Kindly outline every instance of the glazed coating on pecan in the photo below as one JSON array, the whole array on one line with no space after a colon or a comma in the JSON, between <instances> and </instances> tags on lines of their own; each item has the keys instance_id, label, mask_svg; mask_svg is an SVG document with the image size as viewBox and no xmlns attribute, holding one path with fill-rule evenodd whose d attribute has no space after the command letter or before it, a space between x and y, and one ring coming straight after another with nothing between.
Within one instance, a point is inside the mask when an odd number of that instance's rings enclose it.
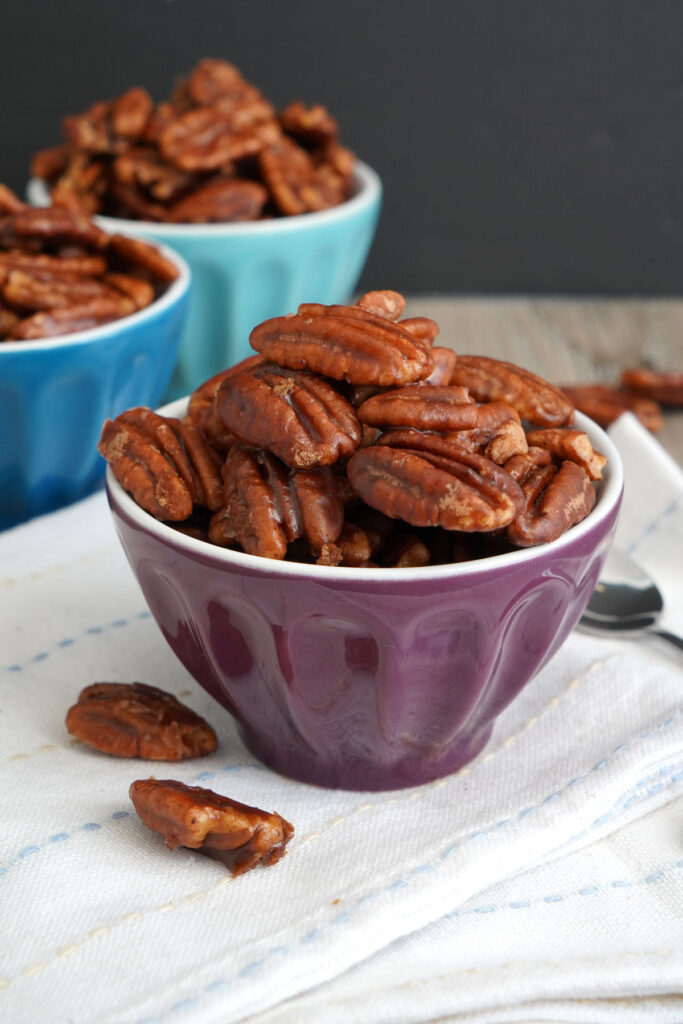
<instances>
[{"instance_id":1,"label":"glazed coating on pecan","mask_svg":"<svg viewBox=\"0 0 683 1024\"><path fill-rule=\"evenodd\" d=\"M360 421L371 426L384 428L393 427L409 427L429 431L455 431L474 427L477 422L477 408L466 389L458 386L429 386L414 384L399 389L387 391L369 398L357 409Z\"/></svg>"},{"instance_id":2,"label":"glazed coating on pecan","mask_svg":"<svg viewBox=\"0 0 683 1024\"><path fill-rule=\"evenodd\" d=\"M660 404L649 397L643 397L629 391L624 387L613 387L608 385L594 383L563 386L563 391L578 411L582 412L603 427L609 426L624 412L632 412L648 430L655 433L661 429L663 421Z\"/></svg>"},{"instance_id":3,"label":"glazed coating on pecan","mask_svg":"<svg viewBox=\"0 0 683 1024\"><path fill-rule=\"evenodd\" d=\"M571 423L573 418L573 405L560 389L532 373L507 362L486 357L458 355L450 383L466 386L479 402L503 401L512 406L519 414L522 419L539 426L563 426Z\"/></svg>"},{"instance_id":4,"label":"glazed coating on pecan","mask_svg":"<svg viewBox=\"0 0 683 1024\"><path fill-rule=\"evenodd\" d=\"M255 366L243 373L225 378L219 386L215 400L217 413L224 426L247 444L267 448L291 467L304 469L331 464L352 454L361 443L361 428L356 412L347 400L328 383L313 373L288 369L268 362Z\"/></svg>"},{"instance_id":5,"label":"glazed coating on pecan","mask_svg":"<svg viewBox=\"0 0 683 1024\"><path fill-rule=\"evenodd\" d=\"M142 508L160 520L180 521L189 518L195 505L202 505L212 510L218 509L222 502L222 481L220 475L220 458L209 446L204 435L193 424L161 416L143 407L137 407L105 422L98 447L99 452L109 463L116 478Z\"/></svg>"},{"instance_id":6,"label":"glazed coating on pecan","mask_svg":"<svg viewBox=\"0 0 683 1024\"><path fill-rule=\"evenodd\" d=\"M305 471L290 470L271 453L237 444L230 450L223 468L224 487L222 507L212 517L208 539L220 545L239 543L247 553L278 559L286 557L288 545L303 536L320 561L329 564L340 558L333 546L342 529L344 518L343 504L337 495L333 474L327 466Z\"/></svg>"},{"instance_id":7,"label":"glazed coating on pecan","mask_svg":"<svg viewBox=\"0 0 683 1024\"><path fill-rule=\"evenodd\" d=\"M629 391L641 397L650 399L671 407L683 407L683 373L655 371L644 367L625 369L621 376L621 384Z\"/></svg>"},{"instance_id":8,"label":"glazed coating on pecan","mask_svg":"<svg viewBox=\"0 0 683 1024\"><path fill-rule=\"evenodd\" d=\"M29 341L60 336L94 328L129 315L149 305L179 275L175 265L149 243L106 234L81 212L58 207L32 209L15 197L11 203L7 197L13 195L3 186L0 198L8 212L0 225L0 341Z\"/></svg>"},{"instance_id":9,"label":"glazed coating on pecan","mask_svg":"<svg viewBox=\"0 0 683 1024\"><path fill-rule=\"evenodd\" d=\"M126 758L138 757L151 760L176 761L208 755L216 749L217 739L212 727L197 714L170 694L158 688L140 683L97 683L87 687L80 693L77 703L69 709L66 718L67 730L83 742L103 753Z\"/></svg>"},{"instance_id":10,"label":"glazed coating on pecan","mask_svg":"<svg viewBox=\"0 0 683 1024\"><path fill-rule=\"evenodd\" d=\"M253 348L275 362L293 369L308 369L325 376L359 385L374 384L382 386L401 385L415 382L429 375L433 368L431 349L391 320L352 306L306 304L300 306L298 313L270 319L254 328L249 337Z\"/></svg>"},{"instance_id":11,"label":"glazed coating on pecan","mask_svg":"<svg viewBox=\"0 0 683 1024\"><path fill-rule=\"evenodd\" d=\"M340 144L338 124L320 104L309 107L296 100L278 114L270 102L232 63L206 57L174 89L168 100L155 104L144 88L133 88L112 101L98 101L80 114L63 119L63 143L35 153L30 170L50 185L53 202L73 211L172 223L239 222L322 210L345 201L351 193L354 155ZM0 213L11 205L0 193Z\"/></svg>"},{"instance_id":12,"label":"glazed coating on pecan","mask_svg":"<svg viewBox=\"0 0 683 1024\"><path fill-rule=\"evenodd\" d=\"M147 827L161 834L171 851L180 846L191 848L224 864L235 877L259 865L273 865L284 856L287 844L294 834L294 827L278 814L261 810L200 787L190 786L174 780L152 779L133 781L129 794L139 816Z\"/></svg>"}]
</instances>

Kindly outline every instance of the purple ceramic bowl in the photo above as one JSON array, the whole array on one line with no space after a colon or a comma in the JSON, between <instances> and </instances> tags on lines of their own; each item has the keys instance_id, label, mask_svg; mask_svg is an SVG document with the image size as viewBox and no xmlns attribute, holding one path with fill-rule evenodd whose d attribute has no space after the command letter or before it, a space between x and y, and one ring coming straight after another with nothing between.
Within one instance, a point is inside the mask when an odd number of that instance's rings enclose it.
<instances>
[{"instance_id":1,"label":"purple ceramic bowl","mask_svg":"<svg viewBox=\"0 0 683 1024\"><path fill-rule=\"evenodd\" d=\"M420 784L451 773L476 756L489 739L493 721L559 648L579 619L593 591L613 537L624 479L619 455L604 431L577 413L577 425L609 459L593 513L553 543L471 562L410 569L358 569L279 562L215 547L167 527L139 508L108 471L107 488L116 528L151 611L168 643L196 680L235 716L245 743L257 757L281 774L321 786L363 790L392 789ZM161 410L167 415L183 415L185 399Z\"/></svg>"}]
</instances>

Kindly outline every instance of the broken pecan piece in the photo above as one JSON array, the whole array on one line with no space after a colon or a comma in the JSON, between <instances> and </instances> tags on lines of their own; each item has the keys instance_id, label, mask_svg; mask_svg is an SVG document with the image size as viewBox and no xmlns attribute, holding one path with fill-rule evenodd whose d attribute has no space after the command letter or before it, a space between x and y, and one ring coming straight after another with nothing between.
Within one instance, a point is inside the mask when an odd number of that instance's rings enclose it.
<instances>
[{"instance_id":1,"label":"broken pecan piece","mask_svg":"<svg viewBox=\"0 0 683 1024\"><path fill-rule=\"evenodd\" d=\"M567 429L549 428L527 432L527 441L530 445L548 450L554 459L560 461L569 460L578 464L585 470L591 480L600 480L602 476L602 470L607 461L606 457L594 450L588 436L582 431Z\"/></svg>"},{"instance_id":2,"label":"broken pecan piece","mask_svg":"<svg viewBox=\"0 0 683 1024\"><path fill-rule=\"evenodd\" d=\"M343 504L337 495L333 475L328 467L302 471L290 471L270 453L236 444L229 453L223 468L224 490L224 505L212 518L208 536L213 543L224 545L237 541L247 553L275 559L284 559L288 545L302 536L320 558L325 558L327 550L335 541L342 529L344 519Z\"/></svg>"},{"instance_id":3,"label":"broken pecan piece","mask_svg":"<svg viewBox=\"0 0 683 1024\"><path fill-rule=\"evenodd\" d=\"M329 465L352 454L361 442L361 427L355 412L349 402L327 382L308 372L285 369L272 363L263 363L247 372L226 377L220 385L215 399L217 412L224 426L247 444L268 449L290 466L303 469L321 465Z\"/></svg>"},{"instance_id":4,"label":"broken pecan piece","mask_svg":"<svg viewBox=\"0 0 683 1024\"><path fill-rule=\"evenodd\" d=\"M189 518L196 503L215 511L222 505L222 482L219 469L220 459L207 444L201 432L190 423L163 417L142 406L122 413L114 420L106 420L97 450L110 464L115 477L124 488L131 493L138 504L156 518L162 520L180 521Z\"/></svg>"},{"instance_id":5,"label":"broken pecan piece","mask_svg":"<svg viewBox=\"0 0 683 1024\"><path fill-rule=\"evenodd\" d=\"M560 389L532 373L507 362L481 356L458 356L450 383L468 387L475 399L480 402L505 401L515 409L523 419L535 425L553 427L571 424L573 417L573 405Z\"/></svg>"},{"instance_id":6,"label":"broken pecan piece","mask_svg":"<svg viewBox=\"0 0 683 1024\"><path fill-rule=\"evenodd\" d=\"M433 368L431 349L397 324L356 307L303 304L297 314L272 318L255 327L249 336L252 347L280 365L296 369L308 369L337 380L345 380L352 384L401 385L417 381L429 375Z\"/></svg>"},{"instance_id":7,"label":"broken pecan piece","mask_svg":"<svg viewBox=\"0 0 683 1024\"><path fill-rule=\"evenodd\" d=\"M683 406L683 373L675 373L659 372L642 367L640 368L630 368L623 371L621 378L622 385L628 390L640 396L651 399L665 405L675 407Z\"/></svg>"},{"instance_id":8,"label":"broken pecan piece","mask_svg":"<svg viewBox=\"0 0 683 1024\"><path fill-rule=\"evenodd\" d=\"M133 782L128 793L141 820L152 830L160 833L171 850L179 846L191 848L221 862L236 876L257 866L274 864L284 856L286 846L294 833L294 827L278 814L240 803L207 789L190 786L174 780L147 779Z\"/></svg>"},{"instance_id":9,"label":"broken pecan piece","mask_svg":"<svg viewBox=\"0 0 683 1024\"><path fill-rule=\"evenodd\" d=\"M102 752L120 757L139 757L151 760L176 761L208 755L216 749L217 739L213 730L205 720L170 694L155 687L136 682L131 684L111 683L97 683L87 687L80 693L77 703L69 709L66 718L67 730L83 742Z\"/></svg>"},{"instance_id":10,"label":"broken pecan piece","mask_svg":"<svg viewBox=\"0 0 683 1024\"><path fill-rule=\"evenodd\" d=\"M554 464L530 471L522 485L526 505L507 529L508 539L517 546L526 547L554 541L570 528L580 522L590 513L595 503L595 491L585 470L575 462L565 461L558 470Z\"/></svg>"},{"instance_id":11,"label":"broken pecan piece","mask_svg":"<svg viewBox=\"0 0 683 1024\"><path fill-rule=\"evenodd\" d=\"M437 436L410 430L396 430L382 436L376 446L360 450L349 460L348 473L352 485L363 501L387 515L417 526L440 526L451 530L487 532L508 525L524 504L522 490L509 474L484 457L467 451Z\"/></svg>"},{"instance_id":12,"label":"broken pecan piece","mask_svg":"<svg viewBox=\"0 0 683 1024\"><path fill-rule=\"evenodd\" d=\"M572 402L577 410L588 416L602 427L607 427L626 411L632 412L648 430L654 433L662 428L662 412L659 404L650 398L642 397L623 388L617 388L602 384L582 384L578 385L563 386L562 390Z\"/></svg>"},{"instance_id":13,"label":"broken pecan piece","mask_svg":"<svg viewBox=\"0 0 683 1024\"><path fill-rule=\"evenodd\" d=\"M476 407L476 425L471 429L461 430L447 435L448 439L470 451L475 451L501 466L514 455L526 453L528 444L518 413L509 405L503 402L491 402L482 404Z\"/></svg>"}]
</instances>

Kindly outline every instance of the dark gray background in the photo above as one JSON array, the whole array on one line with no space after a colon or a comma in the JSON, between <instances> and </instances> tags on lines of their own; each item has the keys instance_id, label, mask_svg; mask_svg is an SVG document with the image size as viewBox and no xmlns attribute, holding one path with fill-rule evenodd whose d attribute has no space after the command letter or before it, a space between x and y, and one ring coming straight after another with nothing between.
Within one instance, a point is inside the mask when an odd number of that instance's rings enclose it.
<instances>
[{"instance_id":1,"label":"dark gray background","mask_svg":"<svg viewBox=\"0 0 683 1024\"><path fill-rule=\"evenodd\" d=\"M678 294L683 266L682 132L683 96L683 3L656 0L347 0L343 3L263 0L0 0L0 179L21 191L32 151L58 141L60 117L141 83L158 99L167 95L175 78L204 55L230 58L278 107L295 98L326 104L342 125L342 140L379 171L385 183L385 205L376 242L365 273L364 283L415 292L518 292L624 294Z\"/></svg>"}]
</instances>

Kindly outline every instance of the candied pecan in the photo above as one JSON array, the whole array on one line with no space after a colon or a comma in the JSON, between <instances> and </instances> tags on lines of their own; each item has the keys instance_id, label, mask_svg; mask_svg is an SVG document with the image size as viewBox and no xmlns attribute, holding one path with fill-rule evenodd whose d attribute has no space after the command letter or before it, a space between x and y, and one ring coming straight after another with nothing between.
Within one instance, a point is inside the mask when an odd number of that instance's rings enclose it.
<instances>
[{"instance_id":1,"label":"candied pecan","mask_svg":"<svg viewBox=\"0 0 683 1024\"><path fill-rule=\"evenodd\" d=\"M112 102L110 114L112 127L115 134L134 141L142 136L153 109L153 102L146 90L140 87L133 87Z\"/></svg>"},{"instance_id":2,"label":"candied pecan","mask_svg":"<svg viewBox=\"0 0 683 1024\"><path fill-rule=\"evenodd\" d=\"M141 146L131 149L117 157L112 166L113 175L118 183L134 190L140 187L148 190L151 196L158 201L173 200L192 185L194 180L193 176L170 165L163 161L156 150L148 146ZM145 198L135 190L131 193L119 190L117 194L123 197L130 194L138 196L138 202Z\"/></svg>"},{"instance_id":3,"label":"candied pecan","mask_svg":"<svg viewBox=\"0 0 683 1024\"><path fill-rule=\"evenodd\" d=\"M224 379L248 370L265 362L262 356L254 355L243 360L234 366L215 374L192 392L189 399L186 419L202 430L212 446L221 452L227 452L236 439L235 435L224 426L217 412L215 400L219 388Z\"/></svg>"},{"instance_id":4,"label":"candied pecan","mask_svg":"<svg viewBox=\"0 0 683 1024\"><path fill-rule=\"evenodd\" d=\"M526 547L551 542L563 534L567 529L583 520L595 505L595 492L586 471L574 461L564 461L559 469L554 465L542 467L532 472L522 484L525 501L525 507L508 527L507 537L515 546Z\"/></svg>"},{"instance_id":5,"label":"candied pecan","mask_svg":"<svg viewBox=\"0 0 683 1024\"><path fill-rule=\"evenodd\" d=\"M457 386L428 386L421 383L408 385L396 390L385 391L370 398L358 408L358 417L362 423L383 428L398 426L438 432L460 430L474 427L478 421L477 407L469 396L467 389Z\"/></svg>"},{"instance_id":6,"label":"candied pecan","mask_svg":"<svg viewBox=\"0 0 683 1024\"><path fill-rule=\"evenodd\" d=\"M439 333L439 325L433 320L426 317L410 317L399 321L399 325L405 330L410 332L414 336L427 345L432 346ZM443 383L450 383L450 380Z\"/></svg>"},{"instance_id":7,"label":"candied pecan","mask_svg":"<svg viewBox=\"0 0 683 1024\"><path fill-rule=\"evenodd\" d=\"M224 378L216 396L216 410L225 427L246 443L268 449L292 467L305 469L320 465L329 465L341 458L349 456L361 442L361 427L355 412L349 402L325 381L311 373L286 369L271 363L264 363L246 372Z\"/></svg>"},{"instance_id":8,"label":"candied pecan","mask_svg":"<svg viewBox=\"0 0 683 1024\"><path fill-rule=\"evenodd\" d=\"M211 58L204 58L198 63L185 84L189 98L198 105L209 105L214 103L222 97L242 92L246 84L239 70L233 65L223 60Z\"/></svg>"},{"instance_id":9,"label":"candied pecan","mask_svg":"<svg viewBox=\"0 0 683 1024\"><path fill-rule=\"evenodd\" d=\"M19 213L28 208L27 205L6 186L0 182L0 214L8 213L13 214Z\"/></svg>"},{"instance_id":10,"label":"candied pecan","mask_svg":"<svg viewBox=\"0 0 683 1024\"><path fill-rule=\"evenodd\" d=\"M53 278L64 276L69 277L73 275L81 277L89 276L94 277L102 276L107 271L107 263L101 255L82 255L70 257L61 255L52 255L40 253L30 253L18 251L0 252L0 273L2 268L23 270L29 273L46 274Z\"/></svg>"},{"instance_id":11,"label":"candied pecan","mask_svg":"<svg viewBox=\"0 0 683 1024\"><path fill-rule=\"evenodd\" d=\"M552 464L552 456L547 449L531 446L526 452L513 455L503 464L503 468L522 486L536 471Z\"/></svg>"},{"instance_id":12,"label":"candied pecan","mask_svg":"<svg viewBox=\"0 0 683 1024\"><path fill-rule=\"evenodd\" d=\"M452 373L456 358L456 354L452 349L439 346L436 346L431 349L434 364L434 368L428 377L423 380L422 383L438 386L446 386L450 384Z\"/></svg>"},{"instance_id":13,"label":"candied pecan","mask_svg":"<svg viewBox=\"0 0 683 1024\"><path fill-rule=\"evenodd\" d=\"M523 496L518 484L501 468L482 456L469 452L437 436L403 429L383 435L377 446L362 449L349 459L348 474L353 487L366 503L392 517L400 518L414 526L437 526L466 532L494 530L509 524L523 505Z\"/></svg>"},{"instance_id":14,"label":"candied pecan","mask_svg":"<svg viewBox=\"0 0 683 1024\"><path fill-rule=\"evenodd\" d=\"M563 386L562 390L572 402L577 410L588 416L602 427L607 427L626 411L632 412L646 428L653 432L660 430L662 425L662 412L659 404L651 399L634 394L621 387L617 388L602 384L581 384L579 385Z\"/></svg>"},{"instance_id":15,"label":"candied pecan","mask_svg":"<svg viewBox=\"0 0 683 1024\"><path fill-rule=\"evenodd\" d=\"M102 248L107 242L108 236L84 215L61 207L52 206L39 208L24 207L14 215L14 229L18 238L24 237L54 243L65 241L72 242L94 248Z\"/></svg>"},{"instance_id":16,"label":"candied pecan","mask_svg":"<svg viewBox=\"0 0 683 1024\"><path fill-rule=\"evenodd\" d=\"M178 271L175 265L169 260L154 246L139 239L135 239L119 234L115 234L111 236L107 236L109 249L115 253L121 260L135 268L149 273L152 278L163 283L169 283L177 279Z\"/></svg>"},{"instance_id":17,"label":"candied pecan","mask_svg":"<svg viewBox=\"0 0 683 1024\"><path fill-rule=\"evenodd\" d=\"M536 375L507 362L481 356L457 356L451 383L468 387L476 400L481 402L504 401L516 409L522 419L536 425L554 427L571 423L573 416L573 406L567 397L557 388Z\"/></svg>"},{"instance_id":18,"label":"candied pecan","mask_svg":"<svg viewBox=\"0 0 683 1024\"><path fill-rule=\"evenodd\" d=\"M343 505L336 493L333 475L328 467L319 467L313 470L291 471L268 452L248 448L241 444L235 444L227 455L223 469L224 489L224 505L212 518L208 535L215 544L226 544L237 540L247 553L275 559L284 559L288 545L302 536L319 556L325 557L327 548L334 543L343 526Z\"/></svg>"},{"instance_id":19,"label":"candied pecan","mask_svg":"<svg viewBox=\"0 0 683 1024\"><path fill-rule=\"evenodd\" d=\"M103 281L112 288L126 296L137 310L144 308L154 300L155 294L153 286L148 282L137 277L122 273L110 272L103 275Z\"/></svg>"},{"instance_id":20,"label":"candied pecan","mask_svg":"<svg viewBox=\"0 0 683 1024\"><path fill-rule=\"evenodd\" d=\"M162 520L180 521L189 518L195 504L214 510L222 505L222 483L219 470L219 458L207 444L199 430L190 423L163 417L146 408L138 407L122 413L114 420L106 420L97 450L109 462L116 478L123 487L132 494L138 504L156 518Z\"/></svg>"},{"instance_id":21,"label":"candied pecan","mask_svg":"<svg viewBox=\"0 0 683 1024\"><path fill-rule=\"evenodd\" d=\"M21 270L10 270L2 290L5 300L16 309L30 311L47 310L65 307L76 307L84 303L97 302L101 301L113 306L117 316L124 316L134 311L135 307L132 302L118 291L105 285L102 280L85 277L49 276L43 280L40 271L32 273Z\"/></svg>"},{"instance_id":22,"label":"candied pecan","mask_svg":"<svg viewBox=\"0 0 683 1024\"><path fill-rule=\"evenodd\" d=\"M582 431L567 429L549 428L527 432L527 442L531 445L547 449L555 460L569 460L578 464L585 470L591 480L600 480L602 476L602 470L607 461L606 457L594 450L588 436Z\"/></svg>"},{"instance_id":23,"label":"candied pecan","mask_svg":"<svg viewBox=\"0 0 683 1024\"><path fill-rule=\"evenodd\" d=\"M398 321L405 307L405 300L402 294L389 290L367 292L360 297L356 304L360 308L377 316L384 317L394 322Z\"/></svg>"},{"instance_id":24,"label":"candied pecan","mask_svg":"<svg viewBox=\"0 0 683 1024\"><path fill-rule=\"evenodd\" d=\"M324 175L320 177L312 160L308 153L287 136L282 135L262 147L258 155L259 168L262 179L267 186L277 208L285 215L297 215L325 209L332 205L336 205L340 200L338 196L329 194L326 188Z\"/></svg>"},{"instance_id":25,"label":"candied pecan","mask_svg":"<svg viewBox=\"0 0 683 1024\"><path fill-rule=\"evenodd\" d=\"M370 557L376 556L388 539L396 532L397 526L396 520L365 504L360 504L348 510L347 519L352 525L361 528L366 536L370 545Z\"/></svg>"},{"instance_id":26,"label":"candied pecan","mask_svg":"<svg viewBox=\"0 0 683 1024\"><path fill-rule=\"evenodd\" d=\"M644 367L638 368L629 368L623 371L621 378L622 385L628 390L642 397L648 398L668 406L679 407L683 405L683 373L658 372Z\"/></svg>"},{"instance_id":27,"label":"candied pecan","mask_svg":"<svg viewBox=\"0 0 683 1024\"><path fill-rule=\"evenodd\" d=\"M430 564L431 558L430 551L426 544L415 535L401 533L393 536L380 552L379 563L382 567L393 568L403 568L422 567Z\"/></svg>"},{"instance_id":28,"label":"candied pecan","mask_svg":"<svg viewBox=\"0 0 683 1024\"><path fill-rule=\"evenodd\" d=\"M514 455L525 453L529 447L518 413L506 402L491 402L482 404L476 407L476 423L472 429L461 430L447 434L448 439L469 450L478 452L497 464L502 465Z\"/></svg>"},{"instance_id":29,"label":"candied pecan","mask_svg":"<svg viewBox=\"0 0 683 1024\"><path fill-rule=\"evenodd\" d=\"M166 217L166 208L162 203L150 200L146 192L137 186L129 186L117 181L112 181L110 189L110 197L113 202L113 214L118 217L134 218L149 221L164 221Z\"/></svg>"},{"instance_id":30,"label":"candied pecan","mask_svg":"<svg viewBox=\"0 0 683 1024\"><path fill-rule=\"evenodd\" d=\"M213 106L192 109L180 115L163 128L159 137L159 147L164 157L181 170L195 172L214 171L229 162L258 154L265 145L274 142L280 131L273 119L273 107L254 89L251 94L233 98L225 97Z\"/></svg>"},{"instance_id":31,"label":"candied pecan","mask_svg":"<svg viewBox=\"0 0 683 1024\"><path fill-rule=\"evenodd\" d=\"M336 546L341 553L341 566L360 567L366 566L371 559L372 553L371 543L367 533L360 527L346 521L341 532L335 542Z\"/></svg>"},{"instance_id":32,"label":"candied pecan","mask_svg":"<svg viewBox=\"0 0 683 1024\"><path fill-rule=\"evenodd\" d=\"M338 133L338 123L320 103L307 108L301 101L293 101L279 113L279 121L284 131L295 138L299 143L307 148L316 148L336 140Z\"/></svg>"},{"instance_id":33,"label":"candied pecan","mask_svg":"<svg viewBox=\"0 0 683 1024\"><path fill-rule=\"evenodd\" d=\"M359 308L334 305L303 304L297 313L266 320L251 331L250 340L252 347L277 363L295 369L308 369L337 380L345 380L352 384L401 385L414 382L428 375L433 368L432 350L396 324Z\"/></svg>"},{"instance_id":34,"label":"candied pecan","mask_svg":"<svg viewBox=\"0 0 683 1024\"><path fill-rule=\"evenodd\" d=\"M70 157L63 173L53 185L51 196L53 205L65 208L74 212L88 217L101 209L101 197L106 188L107 180L105 166L101 158L95 158L90 153L77 153Z\"/></svg>"},{"instance_id":35,"label":"candied pecan","mask_svg":"<svg viewBox=\"0 0 683 1024\"><path fill-rule=\"evenodd\" d=\"M94 153L108 154L115 152L116 148L111 127L110 116L110 104L102 100L93 104L85 111L78 115L70 115L64 118L62 122L63 135L75 150L83 150Z\"/></svg>"},{"instance_id":36,"label":"candied pecan","mask_svg":"<svg viewBox=\"0 0 683 1024\"><path fill-rule=\"evenodd\" d=\"M193 223L249 221L258 219L268 198L267 193L263 186L256 182L232 178L219 178L208 183L185 196L170 207L166 219L172 223Z\"/></svg>"},{"instance_id":37,"label":"candied pecan","mask_svg":"<svg viewBox=\"0 0 683 1024\"><path fill-rule=\"evenodd\" d=\"M240 803L207 789L191 786L172 780L153 779L133 781L129 791L131 799L141 820L152 830L160 833L171 850L179 846L189 847L223 863L236 877L260 864L264 866L274 864L284 856L287 844L294 833L293 826L278 814Z\"/></svg>"},{"instance_id":38,"label":"candied pecan","mask_svg":"<svg viewBox=\"0 0 683 1024\"><path fill-rule=\"evenodd\" d=\"M35 153L31 160L30 167L31 175L50 183L57 179L65 170L69 157L66 147L61 144L43 149Z\"/></svg>"},{"instance_id":39,"label":"candied pecan","mask_svg":"<svg viewBox=\"0 0 683 1024\"><path fill-rule=\"evenodd\" d=\"M99 298L73 305L42 311L20 320L10 332L9 337L15 340L35 340L65 335L79 332L103 325L122 316L122 303L126 300L120 295L115 299ZM132 304L129 304L128 311L132 311Z\"/></svg>"},{"instance_id":40,"label":"candied pecan","mask_svg":"<svg viewBox=\"0 0 683 1024\"><path fill-rule=\"evenodd\" d=\"M96 683L85 688L79 695L77 703L69 709L66 718L67 730L83 742L102 752L120 757L139 757L150 760L179 761L212 753L217 745L216 735L206 721L172 695L158 688L144 684Z\"/></svg>"}]
</instances>

